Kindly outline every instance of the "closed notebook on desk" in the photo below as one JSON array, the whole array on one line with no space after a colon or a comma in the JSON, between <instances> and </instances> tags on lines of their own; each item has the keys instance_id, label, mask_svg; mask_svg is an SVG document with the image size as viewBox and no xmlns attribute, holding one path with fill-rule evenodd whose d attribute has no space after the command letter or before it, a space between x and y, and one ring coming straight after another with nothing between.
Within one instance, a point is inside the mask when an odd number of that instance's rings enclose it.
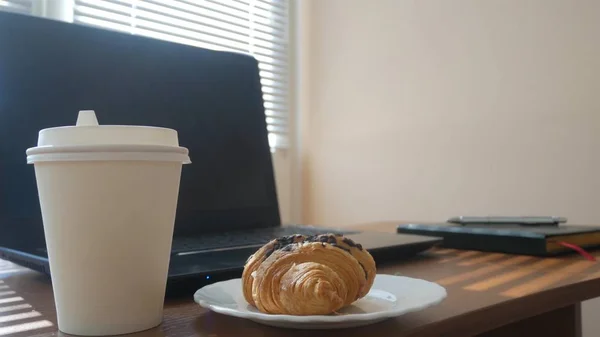
<instances>
[{"instance_id":1,"label":"closed notebook on desk","mask_svg":"<svg viewBox=\"0 0 600 337\"><path fill-rule=\"evenodd\" d=\"M573 245L585 248L590 248L600 246L600 227L584 226L530 226L508 225L460 225L442 224L438 225L412 224L398 225L397 231L400 233L419 234L423 235L444 237L443 246L449 248L474 250L542 256L555 255L573 251L573 249L565 246Z\"/></svg>"}]
</instances>

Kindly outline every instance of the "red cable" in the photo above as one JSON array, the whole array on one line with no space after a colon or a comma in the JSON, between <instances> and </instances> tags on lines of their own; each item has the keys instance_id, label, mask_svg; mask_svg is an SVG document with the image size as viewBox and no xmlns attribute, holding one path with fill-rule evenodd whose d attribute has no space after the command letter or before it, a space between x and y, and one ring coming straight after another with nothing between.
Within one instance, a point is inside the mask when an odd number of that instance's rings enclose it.
<instances>
[{"instance_id":1,"label":"red cable","mask_svg":"<svg viewBox=\"0 0 600 337\"><path fill-rule=\"evenodd\" d=\"M581 247L574 244L567 243L567 242L560 241L556 243L564 247L569 248L577 252L581 255L586 259L590 261L596 261L596 258Z\"/></svg>"}]
</instances>

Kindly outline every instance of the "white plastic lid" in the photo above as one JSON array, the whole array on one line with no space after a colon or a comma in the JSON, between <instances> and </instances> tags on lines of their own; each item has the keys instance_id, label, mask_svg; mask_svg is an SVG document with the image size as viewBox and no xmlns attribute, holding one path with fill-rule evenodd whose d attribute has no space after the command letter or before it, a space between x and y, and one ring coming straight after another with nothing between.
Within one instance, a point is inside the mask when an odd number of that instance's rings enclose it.
<instances>
[{"instance_id":1,"label":"white plastic lid","mask_svg":"<svg viewBox=\"0 0 600 337\"><path fill-rule=\"evenodd\" d=\"M180 161L185 164L190 163L187 149L179 146L177 131L172 129L146 126L99 125L94 111L90 110L80 111L75 126L67 126L44 129L39 132L37 147L31 148L26 151L28 163L45 161L118 160Z\"/></svg>"}]
</instances>

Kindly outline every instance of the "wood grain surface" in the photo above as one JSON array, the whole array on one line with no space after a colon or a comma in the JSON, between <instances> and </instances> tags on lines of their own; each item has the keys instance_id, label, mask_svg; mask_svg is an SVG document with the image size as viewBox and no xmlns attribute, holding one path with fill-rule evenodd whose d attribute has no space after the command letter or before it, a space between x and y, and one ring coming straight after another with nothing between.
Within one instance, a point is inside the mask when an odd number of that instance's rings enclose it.
<instances>
[{"instance_id":1,"label":"wood grain surface","mask_svg":"<svg viewBox=\"0 0 600 337\"><path fill-rule=\"evenodd\" d=\"M555 336L580 336L579 305L581 301L600 296L600 264L587 261L576 254L558 258L543 258L447 249L433 249L428 252L401 262L378 266L378 272L420 278L440 283L448 289L448 298L438 306L366 327L326 331L312 331L290 330L264 326L246 320L228 317L210 312L193 303L191 296L177 299L171 298L166 299L163 325L144 332L128 335L133 337L176 336L236 337L241 336L338 336L348 337L374 335L383 337L392 336L439 336L460 337L480 335L485 336L528 336L535 332L553 331L561 334L549 334ZM45 337L66 335L57 331L54 305L50 281L45 275L0 260L0 336L30 336ZM393 231L397 222L364 225L359 228L381 231ZM600 251L594 254L600 257Z\"/></svg>"}]
</instances>

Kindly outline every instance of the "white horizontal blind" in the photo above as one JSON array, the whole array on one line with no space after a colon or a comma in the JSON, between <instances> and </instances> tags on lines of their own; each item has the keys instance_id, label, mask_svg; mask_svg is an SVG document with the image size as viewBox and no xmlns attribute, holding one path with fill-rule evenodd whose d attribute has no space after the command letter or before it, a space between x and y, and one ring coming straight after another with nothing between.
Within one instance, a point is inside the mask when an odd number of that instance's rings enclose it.
<instances>
[{"instance_id":1,"label":"white horizontal blind","mask_svg":"<svg viewBox=\"0 0 600 337\"><path fill-rule=\"evenodd\" d=\"M24 14L31 14L32 10L33 0L0 0L0 10L5 11L14 12Z\"/></svg>"},{"instance_id":2,"label":"white horizontal blind","mask_svg":"<svg viewBox=\"0 0 600 337\"><path fill-rule=\"evenodd\" d=\"M270 144L272 148L286 148L289 144L289 113L290 109L289 96L289 13L289 0L100 0L75 0L74 21L78 23L95 26L206 48L250 53L259 61L259 65Z\"/></svg>"}]
</instances>

